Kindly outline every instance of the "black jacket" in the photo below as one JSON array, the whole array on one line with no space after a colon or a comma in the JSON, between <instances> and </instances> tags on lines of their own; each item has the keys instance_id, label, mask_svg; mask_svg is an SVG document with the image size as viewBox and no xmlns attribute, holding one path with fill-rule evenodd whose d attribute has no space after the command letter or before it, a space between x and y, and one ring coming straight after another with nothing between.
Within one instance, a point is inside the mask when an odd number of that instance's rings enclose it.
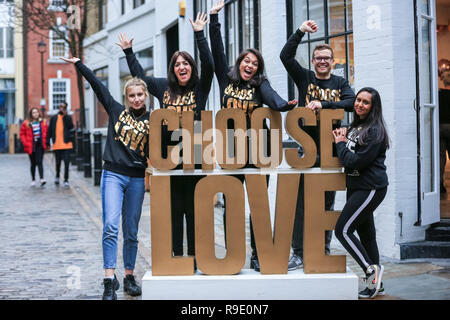
<instances>
[{"instance_id":1,"label":"black jacket","mask_svg":"<svg viewBox=\"0 0 450 320\"><path fill-rule=\"evenodd\" d=\"M148 149L149 127L149 112L145 112L141 115L137 116L126 110L125 106L114 100L107 88L97 79L91 70L79 61L74 64L78 70L90 84L100 102L104 107L108 115L108 125L107 138L103 158L104 162L103 169L115 172L124 175L132 177L144 177L147 165Z\"/></svg>"},{"instance_id":2,"label":"black jacket","mask_svg":"<svg viewBox=\"0 0 450 320\"><path fill-rule=\"evenodd\" d=\"M379 142L375 142L375 138L376 134L375 129L369 129L368 136L362 145L360 142L360 128L351 128L347 135L347 143L343 142L336 143L336 147L338 156L345 169L346 175L346 184L348 189L362 189L369 190L380 189L388 185L388 179L384 162L386 157L386 150L387 148L386 141Z\"/></svg>"},{"instance_id":3,"label":"black jacket","mask_svg":"<svg viewBox=\"0 0 450 320\"><path fill-rule=\"evenodd\" d=\"M64 143L66 143L73 142L74 138L74 135L75 131L73 123L72 118L70 115L66 114L63 118L64 130ZM61 114L60 112L56 115L55 115L50 119L49 128L47 136L47 145L50 145L50 141L51 139L54 144L56 140L56 123L58 118L58 114Z\"/></svg>"}]
</instances>

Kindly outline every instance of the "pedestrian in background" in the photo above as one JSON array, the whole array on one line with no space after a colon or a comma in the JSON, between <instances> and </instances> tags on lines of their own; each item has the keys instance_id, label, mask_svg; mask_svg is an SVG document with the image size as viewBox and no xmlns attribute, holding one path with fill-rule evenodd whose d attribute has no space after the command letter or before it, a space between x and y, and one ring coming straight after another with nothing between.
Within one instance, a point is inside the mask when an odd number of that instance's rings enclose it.
<instances>
[{"instance_id":1,"label":"pedestrian in background","mask_svg":"<svg viewBox=\"0 0 450 320\"><path fill-rule=\"evenodd\" d=\"M20 138L25 151L29 156L31 167L31 177L32 179L31 186L35 186L35 174L36 168L37 166L40 178L40 185L43 186L47 183L44 179L43 160L44 152L47 148L47 137L48 125L45 119L43 119L39 109L34 107L29 110L28 117L23 123L20 129Z\"/></svg>"},{"instance_id":2,"label":"pedestrian in background","mask_svg":"<svg viewBox=\"0 0 450 320\"><path fill-rule=\"evenodd\" d=\"M50 141L52 141L52 150L54 151L56 163L56 170L55 185L60 185L60 174L61 162L64 161L64 187L69 188L69 181L70 153L73 147L72 141L74 134L74 127L72 119L70 115L68 115L67 110L68 105L67 102L62 102L59 106L59 112L51 118L49 128L49 133L47 137L47 144L50 145Z\"/></svg>"},{"instance_id":3,"label":"pedestrian in background","mask_svg":"<svg viewBox=\"0 0 450 320\"><path fill-rule=\"evenodd\" d=\"M380 94L374 89L367 86L358 92L354 105L353 121L349 128L338 128L333 131L338 157L345 168L347 193L346 197L347 201L339 217L335 227L335 235L348 252L356 261L365 273L367 287L359 293L359 298L374 298L380 290L384 291L381 281L384 268L379 261L379 253L376 238L376 232L373 213L383 200L387 191L388 180L385 163L386 151L389 147L389 139L383 117ZM358 234L359 238L354 235L355 230Z\"/></svg>"}]
</instances>

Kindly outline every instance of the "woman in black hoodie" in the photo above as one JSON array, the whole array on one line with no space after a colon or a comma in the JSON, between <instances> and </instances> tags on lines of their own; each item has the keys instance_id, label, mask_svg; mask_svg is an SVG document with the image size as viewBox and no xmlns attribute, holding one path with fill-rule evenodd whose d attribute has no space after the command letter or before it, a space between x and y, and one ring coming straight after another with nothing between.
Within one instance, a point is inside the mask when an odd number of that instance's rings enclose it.
<instances>
[{"instance_id":1,"label":"woman in black hoodie","mask_svg":"<svg viewBox=\"0 0 450 320\"><path fill-rule=\"evenodd\" d=\"M120 219L122 215L122 230L124 239L123 248L123 255L125 271L124 286L124 291L133 296L141 295L141 288L136 282L133 274L138 246L137 234L145 190L145 171L147 166L149 127L149 113L146 109L145 101L149 95L145 82L137 78L130 79L125 85L124 91L125 99L125 106L115 101L108 90L95 76L92 71L77 58L60 58L67 62L74 63L77 69L90 84L100 102L104 107L109 117L107 139L103 156L104 161L101 184L103 219L103 236L102 240L104 267L105 271L103 300L113 300L118 299L115 292L120 286L114 272L116 267L118 234L120 226Z\"/></svg>"},{"instance_id":2,"label":"woman in black hoodie","mask_svg":"<svg viewBox=\"0 0 450 320\"><path fill-rule=\"evenodd\" d=\"M165 108L177 111L181 118L184 111L194 111L194 120L200 120L201 112L205 107L211 86L214 71L213 58L203 31L204 27L208 22L206 13L199 13L195 22L190 19L199 51L201 64L201 76L198 75L197 66L191 55L185 51L176 51L170 60L167 78L158 78L146 76L132 49L132 39L128 40L126 35L120 35L118 44L124 51L131 74L142 79L146 82L149 92L159 100L160 108ZM170 177L171 190L172 224L172 250L174 256L183 256L183 233L184 217L186 216L188 255L195 256L194 213L194 190L197 182L202 176L180 175ZM172 132L167 130L167 126L162 125L162 157L167 158L167 146L179 144L179 138L172 139ZM181 163L175 169L182 169ZM194 268L196 264L194 259Z\"/></svg>"},{"instance_id":3,"label":"woman in black hoodie","mask_svg":"<svg viewBox=\"0 0 450 320\"><path fill-rule=\"evenodd\" d=\"M256 109L267 105L272 109L278 111L286 111L290 110L296 106L298 100L293 100L288 102L283 99L274 91L269 82L264 75L264 60L261 54L258 50L251 48L243 51L238 57L233 68L229 69L223 45L218 14L225 4L224 0L220 0L210 9L210 38L215 68L215 72L220 88L221 108L236 108L243 109L246 115L247 123L247 129L250 129L251 117L252 112ZM250 224L252 255L250 261L250 267L256 271L260 271L260 267L253 232L252 223L250 217ZM247 162L244 168L255 168L255 166ZM238 179L244 182L244 175L235 175ZM264 122L264 129L269 129ZM224 227L226 217L224 211ZM269 145L266 150L270 150ZM269 176L267 174L267 184Z\"/></svg>"},{"instance_id":4,"label":"woman in black hoodie","mask_svg":"<svg viewBox=\"0 0 450 320\"><path fill-rule=\"evenodd\" d=\"M374 88L366 87L358 92L354 105L353 121L348 131L345 127L333 130L338 157L345 168L347 192L347 201L336 224L335 233L337 238L365 272L367 287L358 294L360 298L371 298L377 295L382 288L381 281L384 268L379 262L379 254L376 239L376 232L373 213L383 200L387 191L388 179L384 162L386 157L386 151L389 147L389 139L383 117L380 94ZM357 231L359 239L353 234Z\"/></svg>"}]
</instances>

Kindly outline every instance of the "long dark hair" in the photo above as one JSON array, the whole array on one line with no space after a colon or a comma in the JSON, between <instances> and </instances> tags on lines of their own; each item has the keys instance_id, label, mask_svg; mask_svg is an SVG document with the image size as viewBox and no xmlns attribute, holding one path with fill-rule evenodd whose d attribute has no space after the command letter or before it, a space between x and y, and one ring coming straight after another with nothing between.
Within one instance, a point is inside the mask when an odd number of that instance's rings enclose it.
<instances>
[{"instance_id":1,"label":"long dark hair","mask_svg":"<svg viewBox=\"0 0 450 320\"><path fill-rule=\"evenodd\" d=\"M237 85L242 81L240 74L240 64L247 54L251 53L255 55L258 60L258 68L255 74L248 82L249 85L259 87L265 78L264 73L264 60L261 54L258 50L253 48L249 48L240 53L233 67L228 74L230 80L233 84Z\"/></svg>"},{"instance_id":2,"label":"long dark hair","mask_svg":"<svg viewBox=\"0 0 450 320\"><path fill-rule=\"evenodd\" d=\"M199 80L197 65L191 55L185 51L176 51L172 56L169 64L168 73L168 79L169 91L171 99L176 99L178 96L183 95L195 87ZM177 59L180 55L186 60L187 60L191 67L191 77L188 82L186 86L180 86L177 78L174 71L174 67Z\"/></svg>"},{"instance_id":3,"label":"long dark hair","mask_svg":"<svg viewBox=\"0 0 450 320\"><path fill-rule=\"evenodd\" d=\"M382 113L382 107L381 98L379 92L373 88L369 87L364 87L357 92L356 98L362 92L367 92L371 94L371 109L365 119L362 119L357 115L356 110L353 113L353 120L350 127L353 128L361 127L359 142L360 145L365 145L368 138L369 130L372 129L374 130L375 138L374 142L376 143L385 142L388 149L390 145L389 142L389 137L386 129L386 125Z\"/></svg>"}]
</instances>

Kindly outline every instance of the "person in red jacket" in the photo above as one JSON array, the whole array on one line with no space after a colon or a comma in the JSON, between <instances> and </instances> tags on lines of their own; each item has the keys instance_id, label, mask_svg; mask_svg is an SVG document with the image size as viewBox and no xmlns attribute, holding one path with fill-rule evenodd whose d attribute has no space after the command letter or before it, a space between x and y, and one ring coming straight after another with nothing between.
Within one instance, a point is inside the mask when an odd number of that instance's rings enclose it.
<instances>
[{"instance_id":1,"label":"person in red jacket","mask_svg":"<svg viewBox=\"0 0 450 320\"><path fill-rule=\"evenodd\" d=\"M39 108L31 108L29 112L29 117L23 123L20 130L20 138L24 148L24 150L29 156L31 164L31 173L32 181L31 186L35 186L35 176L36 166L38 168L40 179L40 185L42 186L46 184L46 180L44 180L43 164L42 163L44 152L47 148L46 140L48 128L48 124L42 117Z\"/></svg>"}]
</instances>

